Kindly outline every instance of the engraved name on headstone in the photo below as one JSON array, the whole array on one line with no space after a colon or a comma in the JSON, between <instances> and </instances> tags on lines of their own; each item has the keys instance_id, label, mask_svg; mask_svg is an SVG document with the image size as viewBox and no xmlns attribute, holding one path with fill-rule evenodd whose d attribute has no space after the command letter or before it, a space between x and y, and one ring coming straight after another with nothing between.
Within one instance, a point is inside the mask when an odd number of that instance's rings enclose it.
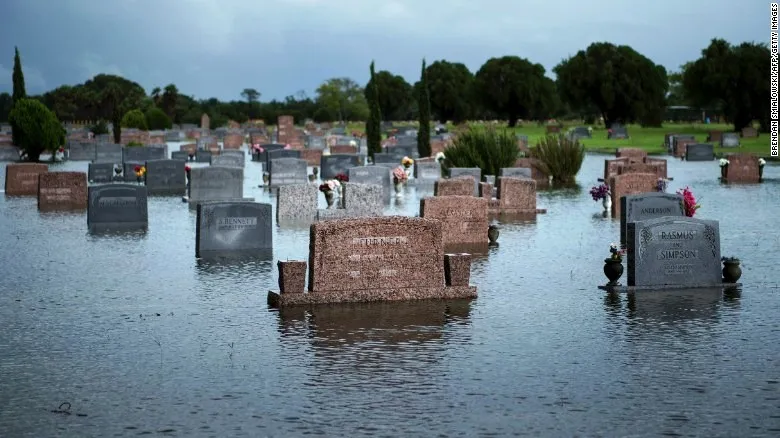
<instances>
[{"instance_id":1,"label":"engraved name on headstone","mask_svg":"<svg viewBox=\"0 0 780 438\"><path fill-rule=\"evenodd\" d=\"M192 168L190 172L190 184L188 185L189 199L190 203L197 203L207 201L231 200L243 198L243 189L244 169L225 167L205 167L201 168Z\"/></svg>"},{"instance_id":2,"label":"engraved name on headstone","mask_svg":"<svg viewBox=\"0 0 780 438\"><path fill-rule=\"evenodd\" d=\"M88 191L89 201L87 211L87 220L89 231L97 231L146 229L148 225L147 190L145 186L129 184L108 184L99 186L89 186Z\"/></svg>"},{"instance_id":3,"label":"engraved name on headstone","mask_svg":"<svg viewBox=\"0 0 780 438\"><path fill-rule=\"evenodd\" d=\"M269 161L269 187L277 187L282 185L308 183L307 168L307 164L305 160L294 158L280 158Z\"/></svg>"},{"instance_id":4,"label":"engraved name on headstone","mask_svg":"<svg viewBox=\"0 0 780 438\"><path fill-rule=\"evenodd\" d=\"M685 216L683 200L681 195L674 193L649 192L647 193L627 195L620 198L621 244L626 244L627 223L662 217Z\"/></svg>"},{"instance_id":5,"label":"engraved name on headstone","mask_svg":"<svg viewBox=\"0 0 780 438\"><path fill-rule=\"evenodd\" d=\"M196 232L196 257L203 258L238 255L251 255L262 258L269 258L273 257L272 232L272 208L270 204L250 202L206 202L197 205Z\"/></svg>"},{"instance_id":6,"label":"engraved name on headstone","mask_svg":"<svg viewBox=\"0 0 780 438\"><path fill-rule=\"evenodd\" d=\"M148 190L148 195L184 195L186 191L186 183L185 162L181 160L151 160L146 163L145 183Z\"/></svg>"},{"instance_id":7,"label":"engraved name on headstone","mask_svg":"<svg viewBox=\"0 0 780 438\"><path fill-rule=\"evenodd\" d=\"M115 164L111 163L89 163L88 168L88 178L89 182L96 183L107 183L113 181L115 175L114 168Z\"/></svg>"},{"instance_id":8,"label":"engraved name on headstone","mask_svg":"<svg viewBox=\"0 0 780 438\"><path fill-rule=\"evenodd\" d=\"M330 155L324 155L321 157L320 168L320 174L322 179L325 180L334 178L338 173L347 173L348 169L358 166L359 162L359 158L357 155L349 154L334 154Z\"/></svg>"}]
</instances>

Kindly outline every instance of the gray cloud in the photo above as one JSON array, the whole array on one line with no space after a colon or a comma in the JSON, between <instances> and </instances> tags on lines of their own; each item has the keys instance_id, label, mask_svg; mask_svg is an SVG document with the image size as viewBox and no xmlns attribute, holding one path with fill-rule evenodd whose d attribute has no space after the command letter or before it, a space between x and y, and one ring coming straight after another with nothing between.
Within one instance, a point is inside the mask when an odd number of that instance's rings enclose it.
<instances>
[{"instance_id":1,"label":"gray cloud","mask_svg":"<svg viewBox=\"0 0 780 438\"><path fill-rule=\"evenodd\" d=\"M29 92L36 93L58 85L79 83L100 72L120 74L143 85L148 90L174 82L182 92L203 98L213 96L225 99L238 99L242 88L258 88L264 99L279 98L304 90L311 94L319 83L332 76L349 76L361 83L367 82L369 61L376 60L377 67L400 74L412 83L418 78L421 59L460 61L475 71L490 57L510 54L525 57L550 69L562 59L598 40L628 45L671 70L696 57L712 38L719 37L733 42L769 40L769 4L756 1L705 0L633 2L623 0L563 1L435 0L361 0L175 0L4 0L0 6L0 55L0 90L10 90L10 77L5 72L12 64L14 44L21 49Z\"/></svg>"}]
</instances>

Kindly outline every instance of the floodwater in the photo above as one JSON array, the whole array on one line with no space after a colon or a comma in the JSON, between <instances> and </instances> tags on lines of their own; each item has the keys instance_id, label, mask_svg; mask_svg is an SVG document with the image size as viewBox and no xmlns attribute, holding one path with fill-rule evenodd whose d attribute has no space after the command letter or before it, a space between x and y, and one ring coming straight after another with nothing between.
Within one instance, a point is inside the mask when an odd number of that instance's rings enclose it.
<instances>
[{"instance_id":1,"label":"floodwater","mask_svg":"<svg viewBox=\"0 0 780 438\"><path fill-rule=\"evenodd\" d=\"M549 211L532 222L501 224L500 246L473 261L471 282L478 287L479 298L473 301L330 306L309 311L271 311L266 304L267 290L278 288L274 261L199 262L194 258L195 214L177 198L150 198L148 233L96 237L88 235L85 214L39 214L33 198L0 200L0 437L224 436L696 436L780 436L780 276L777 271L780 260L780 167L767 165L762 185L722 186L717 162L689 163L669 159L670 191L689 185L703 204L696 217L720 220L722 255L742 258L744 290L724 296L710 292L610 296L595 287L606 282L601 270L611 242L619 240L619 221L602 218L601 207L586 194L603 171L604 156L588 156L578 179L581 188L539 192L539 207ZM274 229L275 259L307 259L307 229ZM259 164L247 162L245 195L274 204L273 198L257 186L261 180ZM418 195L412 188L402 200L392 200L385 214L417 215ZM52 170L87 170L85 162L52 165Z\"/></svg>"}]
</instances>

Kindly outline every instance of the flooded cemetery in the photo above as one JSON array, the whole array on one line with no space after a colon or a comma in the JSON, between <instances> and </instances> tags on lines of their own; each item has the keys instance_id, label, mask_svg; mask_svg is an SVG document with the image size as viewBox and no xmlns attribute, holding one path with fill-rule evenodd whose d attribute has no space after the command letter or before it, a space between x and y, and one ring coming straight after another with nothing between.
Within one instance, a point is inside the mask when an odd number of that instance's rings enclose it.
<instances>
[{"instance_id":1,"label":"flooded cemetery","mask_svg":"<svg viewBox=\"0 0 780 438\"><path fill-rule=\"evenodd\" d=\"M0 367L6 377L0 383L0 428L13 436L56 436L64 430L82 436L162 433L182 436L349 435L422 436L433 430L443 436L513 433L519 423L528 435L576 436L668 434L682 437L709 429L713 436L768 436L780 433L779 335L780 167L743 153L716 159L711 146L667 138L670 155L654 156L627 147L612 155L586 154L575 184L557 184L525 158L491 176L476 168L442 167L446 139L433 139L433 157L417 157L416 145L398 138L370 159L363 139L329 130L302 138L290 119L280 118L278 132L194 129L147 134L139 148L73 135L51 163L15 163L14 151L2 150L0 213L1 322Z\"/></svg>"}]
</instances>

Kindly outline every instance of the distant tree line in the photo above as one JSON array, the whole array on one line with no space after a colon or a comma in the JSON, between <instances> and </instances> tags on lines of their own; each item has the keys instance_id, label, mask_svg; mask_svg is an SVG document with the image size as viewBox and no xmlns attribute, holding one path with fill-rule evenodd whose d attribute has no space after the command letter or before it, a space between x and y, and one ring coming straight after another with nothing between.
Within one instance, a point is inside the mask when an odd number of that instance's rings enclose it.
<instances>
[{"instance_id":1,"label":"distant tree line","mask_svg":"<svg viewBox=\"0 0 780 438\"><path fill-rule=\"evenodd\" d=\"M582 119L590 125L602 120L607 127L613 123L638 123L644 126L660 126L667 106L680 105L712 109L723 115L738 130L758 119L762 131L768 131L770 89L766 76L770 68L770 53L767 44L751 43L732 45L716 38L702 52L701 57L671 73L628 46L617 46L610 43L595 43L562 61L552 69L557 79L549 79L543 66L515 55L489 59L474 73L461 63L438 60L424 67L420 80L413 84L387 70L372 71L370 82L364 86L347 77L331 78L321 84L312 98L301 91L282 100L261 101L261 93L252 87L241 91L242 100L224 102L214 98L200 100L182 93L173 83L148 93L138 83L116 75L100 74L82 84L60 87L33 98L44 104L62 121L110 122L117 126L163 129L173 124L199 124L202 113L210 115L212 127L225 126L229 120L241 122L251 119L263 119L272 125L279 115L293 115L298 123L310 118L317 122L366 121L375 125L377 116L383 121L412 120L464 121L502 119L514 127L520 120L541 122L548 119ZM7 121L15 98L3 92L0 96L0 121Z\"/></svg>"}]
</instances>

